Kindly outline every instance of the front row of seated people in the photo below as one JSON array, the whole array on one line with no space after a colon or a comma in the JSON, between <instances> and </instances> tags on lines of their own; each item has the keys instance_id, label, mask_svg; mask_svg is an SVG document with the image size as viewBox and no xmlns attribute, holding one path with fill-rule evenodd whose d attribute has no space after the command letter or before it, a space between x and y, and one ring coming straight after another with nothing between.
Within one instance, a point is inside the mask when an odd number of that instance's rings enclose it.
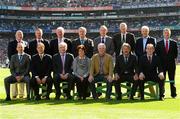
<instances>
[{"instance_id":1,"label":"front row of seated people","mask_svg":"<svg viewBox=\"0 0 180 119\"><path fill-rule=\"evenodd\" d=\"M163 83L164 77L159 57L154 53L155 49L153 44L147 44L146 50L146 54L140 58L138 63L135 55L131 54L131 46L127 43L122 44L122 54L117 57L115 62L115 66L114 68L113 60L112 56L106 53L106 47L104 43L98 44L98 53L93 55L92 59L89 59L86 55L86 50L84 45L78 45L77 50L78 55L75 59L72 54L66 52L67 48L67 44L64 42L59 43L59 52L52 57L49 55L44 53L45 47L43 43L38 43L37 48L38 53L31 57L28 54L24 53L24 47L22 43L18 43L17 48L18 53L12 56L12 59L10 63L10 69L11 75L4 79L4 83L6 92L6 101L11 100L10 95L10 84L18 82L25 82L27 89L27 99L30 100L30 88L34 89L35 96L35 100L40 100L41 98L39 94L39 84L47 85L46 99L49 100L49 96L52 90L53 83L56 91L56 95L55 99L59 100L61 95L60 82L67 82L68 86L66 93L67 100L72 98L70 92L76 82L78 95L79 99L86 99L88 87L92 93L93 99L98 99L96 91L95 83L104 81L106 84L106 99L109 100L111 99L112 87L114 84L116 93L116 100L122 100L122 94L121 90L120 83L125 82L129 82L133 84L131 88L132 89L129 96L129 99L135 99L133 98L138 87L141 95L140 99L144 101L144 83L149 80L155 82L159 83L159 100L164 100L164 88ZM51 72L53 72L53 77L51 76ZM32 75L30 78L30 71Z\"/></svg>"}]
</instances>

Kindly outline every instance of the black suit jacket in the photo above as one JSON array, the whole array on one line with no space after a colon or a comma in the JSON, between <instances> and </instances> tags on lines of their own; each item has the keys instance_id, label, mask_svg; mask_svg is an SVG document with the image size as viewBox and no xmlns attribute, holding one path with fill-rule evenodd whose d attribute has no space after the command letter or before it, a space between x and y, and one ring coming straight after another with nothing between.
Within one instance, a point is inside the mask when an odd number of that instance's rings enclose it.
<instances>
[{"instance_id":1,"label":"black suit jacket","mask_svg":"<svg viewBox=\"0 0 180 119\"><path fill-rule=\"evenodd\" d=\"M135 55L131 55L130 53L128 60L128 63L125 63L124 56L122 55L120 55L117 57L114 71L116 74L117 72L120 77L122 75L126 72L128 72L129 75L135 75L133 74L138 73L138 69L137 60Z\"/></svg>"},{"instance_id":2,"label":"black suit jacket","mask_svg":"<svg viewBox=\"0 0 180 119\"><path fill-rule=\"evenodd\" d=\"M111 55L115 54L114 53L114 44L111 37L109 36L105 36L106 42L105 41L106 49L106 53L110 54ZM94 54L97 53L98 53L98 44L101 43L101 36L98 36L98 37L94 39Z\"/></svg>"},{"instance_id":3,"label":"black suit jacket","mask_svg":"<svg viewBox=\"0 0 180 119\"><path fill-rule=\"evenodd\" d=\"M32 75L33 77L38 76L41 78L43 78L45 76L49 76L51 75L52 67L52 57L50 55L46 54L45 53L43 57L41 61L41 59L39 55L40 54L37 54L33 56L31 62L31 69Z\"/></svg>"},{"instance_id":4,"label":"black suit jacket","mask_svg":"<svg viewBox=\"0 0 180 119\"><path fill-rule=\"evenodd\" d=\"M150 63L148 59L146 54L144 54L144 55L140 57L139 66L139 70L140 74L142 71L143 73L144 74L146 79L152 79L150 78L154 79L154 77L157 77L158 73L163 72L161 62L159 58L155 53L152 58L152 62Z\"/></svg>"},{"instance_id":5,"label":"black suit jacket","mask_svg":"<svg viewBox=\"0 0 180 119\"><path fill-rule=\"evenodd\" d=\"M16 46L17 48L17 42L18 44L17 40L12 40L14 41L10 41L8 44L8 59L11 60L11 56L17 53ZM25 46L25 48L24 52L27 53L28 53L28 42L24 41L22 41Z\"/></svg>"},{"instance_id":6,"label":"black suit jacket","mask_svg":"<svg viewBox=\"0 0 180 119\"><path fill-rule=\"evenodd\" d=\"M84 43L85 49L86 47L86 51L85 55L89 58L91 58L93 56L93 52L94 46L93 40L92 40L88 38L87 38ZM78 56L77 47L79 45L81 45L80 38L78 38L72 41L72 50L74 57L77 57Z\"/></svg>"},{"instance_id":7,"label":"black suit jacket","mask_svg":"<svg viewBox=\"0 0 180 119\"><path fill-rule=\"evenodd\" d=\"M137 39L136 43L135 52L138 57L139 58L147 52L143 50L143 38L142 37L138 39ZM147 45L148 44L150 43L154 45L155 48L156 46L156 39L152 37L148 37L147 40L145 48Z\"/></svg>"},{"instance_id":8,"label":"black suit jacket","mask_svg":"<svg viewBox=\"0 0 180 119\"><path fill-rule=\"evenodd\" d=\"M37 40L34 40L30 42L29 45L29 54L32 56L36 54L37 54ZM40 41L45 45L45 49L44 53L46 54L50 54L50 48L49 41L47 40L42 40L44 41Z\"/></svg>"},{"instance_id":9,"label":"black suit jacket","mask_svg":"<svg viewBox=\"0 0 180 119\"><path fill-rule=\"evenodd\" d=\"M58 39L53 39L55 40L51 40L50 44L50 48L51 54L52 56L57 53L59 53L58 44ZM66 38L64 38L64 42L66 43L68 48L67 47L67 52L70 53L72 53L72 43L70 39Z\"/></svg>"},{"instance_id":10,"label":"black suit jacket","mask_svg":"<svg viewBox=\"0 0 180 119\"><path fill-rule=\"evenodd\" d=\"M56 74L56 76L62 73L63 67L62 66L62 62L60 53L58 53L54 55L53 58L53 75L55 76ZM67 73L72 74L72 66L73 60L74 58L72 54L68 53L66 53L65 64L64 69L66 74Z\"/></svg>"},{"instance_id":11,"label":"black suit jacket","mask_svg":"<svg viewBox=\"0 0 180 119\"><path fill-rule=\"evenodd\" d=\"M159 56L162 63L162 65L164 68L168 66L174 68L175 68L175 59L176 59L178 55L178 51L177 42L171 39L169 44L169 50L167 54L165 48L164 40L162 40L157 43L156 50L157 55Z\"/></svg>"},{"instance_id":12,"label":"black suit jacket","mask_svg":"<svg viewBox=\"0 0 180 119\"><path fill-rule=\"evenodd\" d=\"M121 33L118 33L114 35L112 41L113 39L114 44L114 48L115 50L116 56L118 56L120 52L122 44L123 44L123 42L121 38ZM126 43L129 43L131 47L131 51L134 52L135 50L135 39L134 34L127 32L126 37Z\"/></svg>"}]
</instances>

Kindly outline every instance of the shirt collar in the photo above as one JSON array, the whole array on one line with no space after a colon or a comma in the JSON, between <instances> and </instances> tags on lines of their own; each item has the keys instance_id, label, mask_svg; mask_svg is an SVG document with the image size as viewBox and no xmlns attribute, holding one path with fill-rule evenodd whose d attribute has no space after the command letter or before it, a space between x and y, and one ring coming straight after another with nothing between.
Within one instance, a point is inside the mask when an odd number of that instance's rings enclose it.
<instances>
[{"instance_id":1,"label":"shirt collar","mask_svg":"<svg viewBox=\"0 0 180 119\"><path fill-rule=\"evenodd\" d=\"M18 56L26 54L23 52L22 54L18 53Z\"/></svg>"}]
</instances>

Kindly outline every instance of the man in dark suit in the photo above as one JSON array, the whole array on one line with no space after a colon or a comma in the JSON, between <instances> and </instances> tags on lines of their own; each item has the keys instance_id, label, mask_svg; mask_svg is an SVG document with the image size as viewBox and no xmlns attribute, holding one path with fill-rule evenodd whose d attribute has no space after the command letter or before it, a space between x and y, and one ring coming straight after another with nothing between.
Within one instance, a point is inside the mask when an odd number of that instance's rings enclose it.
<instances>
[{"instance_id":1,"label":"man in dark suit","mask_svg":"<svg viewBox=\"0 0 180 119\"><path fill-rule=\"evenodd\" d=\"M35 100L40 100L41 98L39 94L39 85L42 84L46 84L47 86L47 90L46 99L49 100L49 95L52 91L52 81L53 83L51 75L52 67L52 57L49 55L44 53L45 47L43 43L39 43L38 42L37 47L38 54L37 54L32 57L31 64L32 80L31 79L32 88L34 89L35 95L36 96Z\"/></svg>"},{"instance_id":2,"label":"man in dark suit","mask_svg":"<svg viewBox=\"0 0 180 119\"><path fill-rule=\"evenodd\" d=\"M36 50L38 42L39 43L43 43L45 46L45 52L44 50L45 54L50 54L50 50L49 41L42 38L43 33L42 29L38 28L37 28L35 32L35 35L36 39L30 42L29 45L29 54L32 56L36 54L37 54L37 50Z\"/></svg>"},{"instance_id":3,"label":"man in dark suit","mask_svg":"<svg viewBox=\"0 0 180 119\"><path fill-rule=\"evenodd\" d=\"M139 59L139 58L145 54L146 54L146 45L150 43L154 45L155 48L156 44L156 39L152 37L149 36L149 27L147 26L143 26L141 27L141 31L142 37L138 39L137 38L135 52L138 57L138 61ZM155 94L155 92L153 86L151 87L149 87L149 92L150 90L151 94Z\"/></svg>"},{"instance_id":4,"label":"man in dark suit","mask_svg":"<svg viewBox=\"0 0 180 119\"><path fill-rule=\"evenodd\" d=\"M114 48L116 55L116 57L121 54L121 47L123 43L127 43L130 44L131 48L131 52L134 53L135 49L135 39L134 34L127 32L127 24L123 22L120 24L120 33L115 34L112 39L114 43Z\"/></svg>"},{"instance_id":5,"label":"man in dark suit","mask_svg":"<svg viewBox=\"0 0 180 119\"><path fill-rule=\"evenodd\" d=\"M163 86L164 79L163 68L162 70L161 62L159 58L156 54L154 54L155 49L153 44L147 44L146 49L146 54L145 54L140 58L139 63L139 73L140 71L139 78L139 82L140 82L139 84L141 96L141 100L144 100L144 83L147 81L151 81L155 82L159 84L159 100L164 100L164 84Z\"/></svg>"},{"instance_id":6,"label":"man in dark suit","mask_svg":"<svg viewBox=\"0 0 180 119\"><path fill-rule=\"evenodd\" d=\"M74 59L72 54L68 53L66 53L67 48L67 44L65 42L61 42L59 45L59 53L55 54L53 57L53 75L54 83L56 91L56 95L55 99L58 100L59 100L61 94L60 89L60 83L63 82L68 82L68 89L66 94L67 98L67 99L71 99L71 98L70 92L72 87L73 82L72 67L73 59Z\"/></svg>"},{"instance_id":7,"label":"man in dark suit","mask_svg":"<svg viewBox=\"0 0 180 119\"><path fill-rule=\"evenodd\" d=\"M70 39L64 37L64 28L62 27L58 27L56 30L56 32L57 38L53 40L51 40L50 44L50 48L51 54L52 56L60 51L58 49L58 44L62 42L65 42L67 45L67 49L68 47L67 51L68 53L72 53L72 43Z\"/></svg>"},{"instance_id":8,"label":"man in dark suit","mask_svg":"<svg viewBox=\"0 0 180 119\"><path fill-rule=\"evenodd\" d=\"M98 36L98 37L94 39L94 54L98 53L98 48L97 48L99 43L104 43L106 46L106 53L110 54L112 57L114 53L114 44L111 37L109 36L107 36L108 29L107 28L105 25L102 25L99 30L100 34L100 36Z\"/></svg>"},{"instance_id":9,"label":"man in dark suit","mask_svg":"<svg viewBox=\"0 0 180 119\"><path fill-rule=\"evenodd\" d=\"M20 43L18 43L16 48L18 52L18 53L13 55L11 58L10 64L10 68L11 76L8 77L4 79L4 83L6 92L6 96L7 96L5 100L8 101L10 101L11 100L10 95L10 84L18 82L24 82L26 83L27 93L27 99L29 99L30 90L29 92L30 86L30 81L29 72L30 60L30 56L28 54L24 53L24 44Z\"/></svg>"},{"instance_id":10,"label":"man in dark suit","mask_svg":"<svg viewBox=\"0 0 180 119\"><path fill-rule=\"evenodd\" d=\"M114 71L115 73L115 87L117 95L117 100L121 100L122 98L121 94L122 95L121 91L120 84L121 83L126 81L130 83L133 83L132 90L130 93L131 93L129 98L132 99L133 99L133 95L134 95L137 89L138 83L138 65L137 61L136 56L131 54L130 51L131 53L131 46L127 43L123 43L122 48L122 55L121 55L117 57Z\"/></svg>"},{"instance_id":11,"label":"man in dark suit","mask_svg":"<svg viewBox=\"0 0 180 119\"><path fill-rule=\"evenodd\" d=\"M19 43L23 43L25 48L24 52L27 53L28 51L28 42L24 41L23 38L23 32L21 30L17 30L19 31L16 31L15 37L16 39L12 41L11 40L8 44L8 58L10 62L11 60L11 56L15 54L17 54L17 50L16 50L18 42ZM17 86L16 82L15 84L12 84L12 94L13 98L16 98L18 94L19 93L19 96L21 98L23 98L24 92L24 83L19 83ZM18 86L19 84L19 91L18 93Z\"/></svg>"},{"instance_id":12,"label":"man in dark suit","mask_svg":"<svg viewBox=\"0 0 180 119\"><path fill-rule=\"evenodd\" d=\"M89 58L91 58L93 54L93 50L94 46L93 40L90 39L86 37L86 35L87 31L85 27L80 27L78 32L79 34L79 38L76 39L72 41L72 50L74 57L77 57L78 55L77 51L77 47L80 45L84 45L86 49L86 51L85 55Z\"/></svg>"},{"instance_id":13,"label":"man in dark suit","mask_svg":"<svg viewBox=\"0 0 180 119\"><path fill-rule=\"evenodd\" d=\"M141 36L139 39L137 39L136 43L135 52L139 59L142 55L146 54L146 45L150 43L154 45L155 48L156 46L156 39L150 36L149 35L149 27L147 26L142 26L141 29L142 38Z\"/></svg>"},{"instance_id":14,"label":"man in dark suit","mask_svg":"<svg viewBox=\"0 0 180 119\"><path fill-rule=\"evenodd\" d=\"M169 28L165 28L163 31L164 39L160 41L157 43L156 52L158 56L159 56L162 63L164 75L166 78L166 72L168 72L169 80L171 81L170 83L171 95L174 99L177 96L176 91L175 83L174 82L175 78L176 64L176 59L178 55L178 51L177 42L172 39L170 39L171 31Z\"/></svg>"}]
</instances>

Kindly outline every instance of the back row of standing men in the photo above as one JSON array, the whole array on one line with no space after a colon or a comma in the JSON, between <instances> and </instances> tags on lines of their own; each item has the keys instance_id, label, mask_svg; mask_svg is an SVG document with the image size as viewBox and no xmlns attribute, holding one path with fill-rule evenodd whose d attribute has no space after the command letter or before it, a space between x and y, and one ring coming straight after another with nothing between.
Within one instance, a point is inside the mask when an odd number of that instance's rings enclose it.
<instances>
[{"instance_id":1,"label":"back row of standing men","mask_svg":"<svg viewBox=\"0 0 180 119\"><path fill-rule=\"evenodd\" d=\"M137 56L139 61L141 56L143 56L146 52L146 48L147 44L153 44L154 47L156 47L156 54L160 57L161 65L165 76L167 70L168 72L169 78L171 81L174 81L176 64L175 66L175 60L177 57L177 44L174 40L170 39L171 32L170 29L166 28L163 30L163 34L164 38L162 38L160 42L156 43L156 39L152 37L149 36L149 28L146 26L142 26L141 31L142 37L136 40L136 43L135 40L134 35L131 33L127 32L127 26L125 23L121 23L120 26L120 33L115 34L112 39L111 37L106 35L108 31L107 27L105 26L104 25L100 27L100 36L92 40L86 37L87 32L86 28L82 27L79 28L79 38L76 39L71 41L70 39L64 37L64 28L59 26L56 30L57 39L51 40L50 43L42 38L43 33L42 29L38 28L35 32L36 39L32 41L29 44L21 39L23 39L23 32L19 30L19 31L16 32L16 39L8 44L8 56L11 60L11 56L17 53L16 49L17 45L17 43L22 43L26 46L25 51L27 53L31 55L32 56L38 53L37 48L37 44L39 43L43 43L45 47L45 49L44 53L47 54L54 55L59 52L59 48L58 46L61 42L65 42L67 45L67 52L73 54L75 58L76 57L78 56L77 47L80 45L84 45L84 46L86 50L85 55L89 58L91 58L94 54L98 52L98 44L100 43L104 43L106 47L106 53L110 54L111 56L115 55L116 59L122 52L122 47L123 43L127 43L129 44L131 48L131 52ZM172 97L176 97L176 89L174 83L174 82L171 82L171 95ZM18 94L14 94L15 97Z\"/></svg>"}]
</instances>

